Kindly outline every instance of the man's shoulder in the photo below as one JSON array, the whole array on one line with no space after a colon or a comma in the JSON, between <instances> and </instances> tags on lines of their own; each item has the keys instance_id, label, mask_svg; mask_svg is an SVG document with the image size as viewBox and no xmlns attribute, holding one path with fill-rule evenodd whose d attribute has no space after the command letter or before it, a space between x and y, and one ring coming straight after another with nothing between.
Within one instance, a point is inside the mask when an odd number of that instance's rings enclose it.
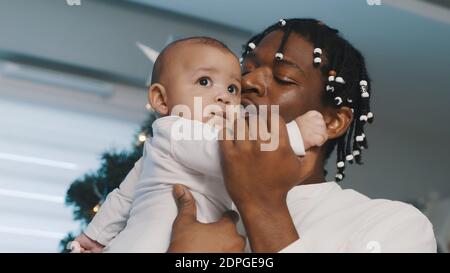
<instances>
[{"instance_id":1,"label":"man's shoulder","mask_svg":"<svg viewBox=\"0 0 450 273\"><path fill-rule=\"evenodd\" d=\"M345 189L337 193L338 199L344 200L348 199L348 205L345 200L341 209L346 211L346 213L354 213L355 217L361 218L375 226L379 224L388 222L392 225L396 224L413 223L418 223L429 224L431 225L427 217L419 210L410 204L400 201L385 199L373 199L363 194L351 189Z\"/></svg>"}]
</instances>

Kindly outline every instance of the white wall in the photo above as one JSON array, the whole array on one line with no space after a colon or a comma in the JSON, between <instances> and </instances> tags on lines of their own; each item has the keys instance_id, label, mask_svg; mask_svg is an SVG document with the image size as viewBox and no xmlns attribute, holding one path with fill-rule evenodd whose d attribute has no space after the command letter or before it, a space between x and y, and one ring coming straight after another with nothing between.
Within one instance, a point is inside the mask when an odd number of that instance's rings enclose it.
<instances>
[{"instance_id":1,"label":"white wall","mask_svg":"<svg viewBox=\"0 0 450 273\"><path fill-rule=\"evenodd\" d=\"M108 98L104 98L74 90L0 77L0 232L0 252L56 252L60 240L70 231L77 231L80 223L72 221L72 210L64 205L65 195L70 183L87 172L98 169L100 153L110 148L129 149L133 141L133 137L146 114L145 105L146 96L143 90L119 85L115 85L116 94Z\"/></svg>"}]
</instances>

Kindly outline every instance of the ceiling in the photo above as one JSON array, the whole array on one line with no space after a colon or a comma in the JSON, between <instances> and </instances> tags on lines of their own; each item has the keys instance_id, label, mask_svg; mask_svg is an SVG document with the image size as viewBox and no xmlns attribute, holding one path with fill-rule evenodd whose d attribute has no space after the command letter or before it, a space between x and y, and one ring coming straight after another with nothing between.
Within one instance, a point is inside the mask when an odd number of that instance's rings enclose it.
<instances>
[{"instance_id":1,"label":"ceiling","mask_svg":"<svg viewBox=\"0 0 450 273\"><path fill-rule=\"evenodd\" d=\"M130 2L137 3L210 21L254 32L256 32L260 30L276 19L292 17L310 17L319 18L330 24L346 25L345 19L352 18L356 15L361 18L365 18L367 25L375 21L382 24L384 10L394 7L428 18L438 21L450 23L450 1L446 0L329 0L292 0L264 1L264 5L260 0L248 0L242 1L238 0L218 1L190 0L191 1L168 0L127 0ZM348 24L353 23L353 20L346 20ZM370 13L373 16L364 17ZM373 1L374 5L370 5ZM376 5L379 1L380 5ZM360 24L365 22L357 22Z\"/></svg>"}]
</instances>

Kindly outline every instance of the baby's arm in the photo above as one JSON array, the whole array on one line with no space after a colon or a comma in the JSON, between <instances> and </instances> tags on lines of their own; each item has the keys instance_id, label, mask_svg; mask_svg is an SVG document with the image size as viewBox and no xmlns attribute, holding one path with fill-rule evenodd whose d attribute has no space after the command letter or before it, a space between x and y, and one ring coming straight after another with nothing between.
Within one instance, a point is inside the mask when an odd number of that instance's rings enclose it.
<instances>
[{"instance_id":1,"label":"baby's arm","mask_svg":"<svg viewBox=\"0 0 450 273\"><path fill-rule=\"evenodd\" d=\"M295 123L296 122L300 130L304 145L305 151L312 147L316 146L320 146L324 144L328 138L327 133L327 128L325 122L321 113L317 111L310 111L295 119Z\"/></svg>"},{"instance_id":2,"label":"baby's arm","mask_svg":"<svg viewBox=\"0 0 450 273\"><path fill-rule=\"evenodd\" d=\"M108 244L125 226L128 218L132 203L135 186L138 180L142 169L143 159L141 158L136 162L134 167L128 174L125 179L120 185L119 188L114 189L108 196L91 222L88 226L84 233L87 238L82 235L77 240L83 249L90 250L85 247L86 243L87 245L86 238L97 242L104 246Z\"/></svg>"}]
</instances>

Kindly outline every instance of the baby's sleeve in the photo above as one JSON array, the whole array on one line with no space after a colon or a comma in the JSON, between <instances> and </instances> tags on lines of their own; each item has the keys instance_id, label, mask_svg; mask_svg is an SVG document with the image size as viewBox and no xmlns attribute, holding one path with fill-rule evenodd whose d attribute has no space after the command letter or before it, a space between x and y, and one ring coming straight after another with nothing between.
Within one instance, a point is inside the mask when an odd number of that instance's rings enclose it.
<instances>
[{"instance_id":1,"label":"baby's sleeve","mask_svg":"<svg viewBox=\"0 0 450 273\"><path fill-rule=\"evenodd\" d=\"M106 199L93 219L84 232L87 236L103 245L107 245L125 226L128 218L132 203L135 185L137 184L142 168L143 158L140 158L135 164L132 170L128 174L120 186L109 193Z\"/></svg>"},{"instance_id":2,"label":"baby's sleeve","mask_svg":"<svg viewBox=\"0 0 450 273\"><path fill-rule=\"evenodd\" d=\"M305 154L305 149L303 139L299 128L295 120L291 122L286 124L289 140L291 146L294 152L297 156L304 156Z\"/></svg>"}]
</instances>

